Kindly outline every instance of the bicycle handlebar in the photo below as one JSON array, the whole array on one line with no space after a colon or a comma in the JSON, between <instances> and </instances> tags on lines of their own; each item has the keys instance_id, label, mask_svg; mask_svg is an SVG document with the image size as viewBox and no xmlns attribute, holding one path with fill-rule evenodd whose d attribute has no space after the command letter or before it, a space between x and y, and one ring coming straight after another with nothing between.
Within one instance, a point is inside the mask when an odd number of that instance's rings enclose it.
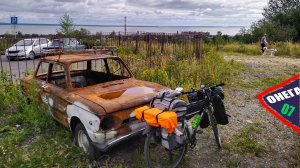
<instances>
[{"instance_id":1,"label":"bicycle handlebar","mask_svg":"<svg viewBox=\"0 0 300 168\"><path fill-rule=\"evenodd\" d=\"M226 84L224 83L219 83L221 84L217 84L206 88L213 89L220 86L224 86ZM186 92L182 91L181 94L188 94L193 93L198 91L200 90L194 90L192 91L188 91ZM201 87L201 89L202 89L202 88Z\"/></svg>"},{"instance_id":2,"label":"bicycle handlebar","mask_svg":"<svg viewBox=\"0 0 300 168\"><path fill-rule=\"evenodd\" d=\"M216 87L223 86L226 84L224 83L219 83L221 84L217 84L210 87L212 89Z\"/></svg>"}]
</instances>

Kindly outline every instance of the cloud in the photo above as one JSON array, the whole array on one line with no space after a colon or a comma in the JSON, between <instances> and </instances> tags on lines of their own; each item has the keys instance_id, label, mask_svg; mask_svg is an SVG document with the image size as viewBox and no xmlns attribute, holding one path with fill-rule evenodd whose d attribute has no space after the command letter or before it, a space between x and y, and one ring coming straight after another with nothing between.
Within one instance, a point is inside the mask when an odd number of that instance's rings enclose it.
<instances>
[{"instance_id":1,"label":"cloud","mask_svg":"<svg viewBox=\"0 0 300 168\"><path fill-rule=\"evenodd\" d=\"M21 0L0 0L0 22L9 22L10 16L19 16L19 22L28 23L58 23L60 18L64 13L68 13L73 19L76 24L117 24L119 25L123 23L124 16L127 16L128 24L131 25L165 25L194 26L209 25L214 26L219 25L224 26L237 25L246 26L250 25L252 21L258 20L262 17L261 13L264 6L266 6L268 0L246 0L242 1L234 0L229 1L225 0L159 0L161 1L153 0L68 0L29 0L25 1Z\"/></svg>"}]
</instances>

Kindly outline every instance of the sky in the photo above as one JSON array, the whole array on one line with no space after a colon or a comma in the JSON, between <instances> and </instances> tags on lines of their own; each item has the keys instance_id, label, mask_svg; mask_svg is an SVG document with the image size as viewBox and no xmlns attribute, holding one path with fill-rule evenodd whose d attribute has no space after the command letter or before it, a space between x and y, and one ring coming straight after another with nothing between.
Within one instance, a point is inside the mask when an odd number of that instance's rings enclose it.
<instances>
[{"instance_id":1,"label":"sky","mask_svg":"<svg viewBox=\"0 0 300 168\"><path fill-rule=\"evenodd\" d=\"M18 16L18 23L34 23L57 24L64 13L69 14L75 24L98 25L124 25L124 16L127 16L127 25L148 26L249 26L253 22L262 18L262 10L267 4L268 0L0 0L0 22L10 23L10 16Z\"/></svg>"}]
</instances>

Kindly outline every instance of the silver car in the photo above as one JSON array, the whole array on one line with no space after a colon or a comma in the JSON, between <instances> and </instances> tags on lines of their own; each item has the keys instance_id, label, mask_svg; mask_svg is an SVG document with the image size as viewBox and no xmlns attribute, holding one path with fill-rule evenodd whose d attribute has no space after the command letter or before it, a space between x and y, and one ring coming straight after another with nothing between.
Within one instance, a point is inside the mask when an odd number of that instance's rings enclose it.
<instances>
[{"instance_id":1,"label":"silver car","mask_svg":"<svg viewBox=\"0 0 300 168\"><path fill-rule=\"evenodd\" d=\"M58 50L83 50L87 47L85 45L81 44L74 38L63 38L59 39L53 39L51 43L47 47L43 47L42 49L42 53L45 55L47 55L56 54Z\"/></svg>"},{"instance_id":2,"label":"silver car","mask_svg":"<svg viewBox=\"0 0 300 168\"><path fill-rule=\"evenodd\" d=\"M42 54L41 50L45 47L49 46L50 44L50 40L45 38L31 38L29 39L25 39L21 40L15 44L11 47L7 49L6 48L5 54L8 60L17 59L28 58L33 59L37 56L43 55Z\"/></svg>"}]
</instances>

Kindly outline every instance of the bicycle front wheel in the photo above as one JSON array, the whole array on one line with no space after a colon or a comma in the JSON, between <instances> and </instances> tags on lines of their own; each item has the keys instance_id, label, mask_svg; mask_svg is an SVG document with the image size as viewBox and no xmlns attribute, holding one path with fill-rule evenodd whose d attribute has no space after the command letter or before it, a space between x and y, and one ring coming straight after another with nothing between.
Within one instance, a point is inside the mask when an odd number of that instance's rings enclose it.
<instances>
[{"instance_id":1,"label":"bicycle front wheel","mask_svg":"<svg viewBox=\"0 0 300 168\"><path fill-rule=\"evenodd\" d=\"M220 150L222 148L221 139L218 131L217 122L214 115L214 110L212 106L210 105L208 109L208 115L210 123L211 126L213 131L216 142L217 145Z\"/></svg>"},{"instance_id":2,"label":"bicycle front wheel","mask_svg":"<svg viewBox=\"0 0 300 168\"><path fill-rule=\"evenodd\" d=\"M161 139L160 134L161 134L161 130L160 128L152 127L149 133L146 138L144 148L144 157L147 167L156 168L164 168L168 167L173 168L177 167L186 152L187 146L185 142L177 147L171 150L168 149L164 147L161 143ZM186 132L185 131L184 136L186 136Z\"/></svg>"}]
</instances>

